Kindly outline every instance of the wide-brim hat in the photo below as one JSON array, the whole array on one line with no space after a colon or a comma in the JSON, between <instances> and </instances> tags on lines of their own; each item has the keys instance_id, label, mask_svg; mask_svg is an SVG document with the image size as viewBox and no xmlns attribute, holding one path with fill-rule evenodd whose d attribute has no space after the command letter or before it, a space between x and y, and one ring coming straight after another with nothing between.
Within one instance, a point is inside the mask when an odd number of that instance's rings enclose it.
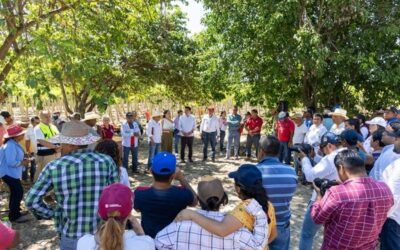
<instances>
[{"instance_id":1,"label":"wide-brim hat","mask_svg":"<svg viewBox=\"0 0 400 250\"><path fill-rule=\"evenodd\" d=\"M86 112L84 116L85 116L84 120L83 118L82 121L95 120L100 119L100 115L99 115L94 112L87 112L87 114Z\"/></svg>"},{"instance_id":2,"label":"wide-brim hat","mask_svg":"<svg viewBox=\"0 0 400 250\"><path fill-rule=\"evenodd\" d=\"M347 115L347 111L343 109L339 108L337 108L334 110L335 111L329 114L333 116L338 116L342 117L346 119L348 119Z\"/></svg>"},{"instance_id":3,"label":"wide-brim hat","mask_svg":"<svg viewBox=\"0 0 400 250\"><path fill-rule=\"evenodd\" d=\"M25 131L21 126L17 124L14 124L7 127L6 132L8 132L4 135L4 139L13 138L24 134L25 132Z\"/></svg>"},{"instance_id":4,"label":"wide-brim hat","mask_svg":"<svg viewBox=\"0 0 400 250\"><path fill-rule=\"evenodd\" d=\"M85 123L78 121L72 121L64 123L63 128L61 134L56 135L48 140L52 143L67 144L80 146L89 145L99 140L101 138L98 136L96 136L89 133L89 128Z\"/></svg>"},{"instance_id":5,"label":"wide-brim hat","mask_svg":"<svg viewBox=\"0 0 400 250\"><path fill-rule=\"evenodd\" d=\"M297 112L293 114L292 117L292 118L297 119L302 119L303 118L303 114L299 112Z\"/></svg>"},{"instance_id":6,"label":"wide-brim hat","mask_svg":"<svg viewBox=\"0 0 400 250\"><path fill-rule=\"evenodd\" d=\"M159 111L154 111L152 115L151 114L152 119L154 117L160 117L164 115Z\"/></svg>"}]
</instances>

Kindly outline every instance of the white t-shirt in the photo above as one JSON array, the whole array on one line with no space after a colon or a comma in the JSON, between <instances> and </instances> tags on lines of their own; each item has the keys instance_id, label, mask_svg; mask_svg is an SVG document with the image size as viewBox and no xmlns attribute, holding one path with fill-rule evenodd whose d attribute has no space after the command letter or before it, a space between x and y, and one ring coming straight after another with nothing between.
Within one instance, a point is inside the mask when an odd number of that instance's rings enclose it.
<instances>
[{"instance_id":1,"label":"white t-shirt","mask_svg":"<svg viewBox=\"0 0 400 250\"><path fill-rule=\"evenodd\" d=\"M130 188L130 184L128 175L127 170L125 167L120 167L120 183Z\"/></svg>"},{"instance_id":2,"label":"white t-shirt","mask_svg":"<svg viewBox=\"0 0 400 250\"><path fill-rule=\"evenodd\" d=\"M387 166L384 170L382 174L382 181L384 181L388 186L392 192L394 200L394 204L388 214L388 217L394 220L400 225L400 159L397 159Z\"/></svg>"},{"instance_id":3,"label":"white t-shirt","mask_svg":"<svg viewBox=\"0 0 400 250\"><path fill-rule=\"evenodd\" d=\"M129 230L130 231L125 231L124 236L124 250L154 250L155 246L154 242L152 238L148 236L137 236L133 231ZM96 244L96 240L94 235L86 235L79 239L77 246L77 250L96 250L98 249L98 245Z\"/></svg>"},{"instance_id":4,"label":"white t-shirt","mask_svg":"<svg viewBox=\"0 0 400 250\"><path fill-rule=\"evenodd\" d=\"M157 122L155 120L151 119L147 124L147 126L146 133L148 137L148 141L150 142L150 137L152 137L155 144L156 143L161 143L162 131L161 121Z\"/></svg>"},{"instance_id":5,"label":"white t-shirt","mask_svg":"<svg viewBox=\"0 0 400 250\"><path fill-rule=\"evenodd\" d=\"M26 132L24 137L25 141L30 141L31 152L36 153L37 153L37 143L34 128L31 124L26 131Z\"/></svg>"},{"instance_id":6,"label":"white t-shirt","mask_svg":"<svg viewBox=\"0 0 400 250\"><path fill-rule=\"evenodd\" d=\"M308 131L308 127L303 123L299 126L295 125L295 129L293 137L293 144L300 144L304 142L304 140L305 136Z\"/></svg>"}]
</instances>

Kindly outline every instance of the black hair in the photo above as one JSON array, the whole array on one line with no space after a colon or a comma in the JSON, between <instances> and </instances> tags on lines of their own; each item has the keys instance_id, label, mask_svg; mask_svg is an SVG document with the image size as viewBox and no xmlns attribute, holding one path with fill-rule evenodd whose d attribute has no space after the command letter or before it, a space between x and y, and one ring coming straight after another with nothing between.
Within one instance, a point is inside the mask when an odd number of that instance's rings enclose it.
<instances>
[{"instance_id":1,"label":"black hair","mask_svg":"<svg viewBox=\"0 0 400 250\"><path fill-rule=\"evenodd\" d=\"M316 113L312 115L314 116L312 117L319 117L321 120L322 122L324 118L322 114L320 113Z\"/></svg>"},{"instance_id":2,"label":"black hair","mask_svg":"<svg viewBox=\"0 0 400 250\"><path fill-rule=\"evenodd\" d=\"M121 153L118 144L114 141L110 139L105 139L103 140L102 140L96 145L95 150L96 151L103 154L107 155L111 157L118 168L118 170L121 164Z\"/></svg>"},{"instance_id":3,"label":"black hair","mask_svg":"<svg viewBox=\"0 0 400 250\"><path fill-rule=\"evenodd\" d=\"M1 117L2 116L6 119L10 117L12 115L7 111L1 111L0 115L1 113Z\"/></svg>"},{"instance_id":4,"label":"black hair","mask_svg":"<svg viewBox=\"0 0 400 250\"><path fill-rule=\"evenodd\" d=\"M334 163L337 169L340 166L342 166L351 173L360 173L364 171L365 171L365 163L364 161L355 150L345 149L347 150L340 151L336 156L334 160Z\"/></svg>"},{"instance_id":5,"label":"black hair","mask_svg":"<svg viewBox=\"0 0 400 250\"><path fill-rule=\"evenodd\" d=\"M221 111L220 116L223 116L221 115L227 112L225 111Z\"/></svg>"},{"instance_id":6,"label":"black hair","mask_svg":"<svg viewBox=\"0 0 400 250\"><path fill-rule=\"evenodd\" d=\"M384 147L385 145L382 141L383 133L385 130L385 129L381 127L377 127L379 128L374 132L372 134L372 141L378 141L380 147Z\"/></svg>"},{"instance_id":7,"label":"black hair","mask_svg":"<svg viewBox=\"0 0 400 250\"><path fill-rule=\"evenodd\" d=\"M151 170L154 180L157 182L166 183L170 183L171 175L172 177L173 173L168 175L163 175L157 174L152 171Z\"/></svg>"},{"instance_id":8,"label":"black hair","mask_svg":"<svg viewBox=\"0 0 400 250\"><path fill-rule=\"evenodd\" d=\"M187 110L191 111L191 107L189 106L185 106L185 109L189 109Z\"/></svg>"},{"instance_id":9,"label":"black hair","mask_svg":"<svg viewBox=\"0 0 400 250\"><path fill-rule=\"evenodd\" d=\"M198 199L200 203L201 209L207 211L219 211L221 205L225 205L228 204L228 197L226 193L224 191L224 194L221 200L219 200L219 198L214 196L209 198L204 202L200 199Z\"/></svg>"},{"instance_id":10,"label":"black hair","mask_svg":"<svg viewBox=\"0 0 400 250\"><path fill-rule=\"evenodd\" d=\"M393 122L388 125L391 127L393 131L396 135L396 137L400 137L400 123L398 122Z\"/></svg>"},{"instance_id":11,"label":"black hair","mask_svg":"<svg viewBox=\"0 0 400 250\"><path fill-rule=\"evenodd\" d=\"M254 185L251 187L247 187L239 183L235 180L235 185L239 187L240 188L240 192L244 197L242 198L246 199L249 199L254 198L261 206L267 215L268 215L268 205L269 199L264 188L262 184L262 179L256 181ZM271 223L270 218L268 218L268 223Z\"/></svg>"},{"instance_id":12,"label":"black hair","mask_svg":"<svg viewBox=\"0 0 400 250\"><path fill-rule=\"evenodd\" d=\"M163 118L165 118L167 113L170 111L168 110L164 110L163 114Z\"/></svg>"},{"instance_id":13,"label":"black hair","mask_svg":"<svg viewBox=\"0 0 400 250\"><path fill-rule=\"evenodd\" d=\"M362 121L362 124L365 124L366 120L366 117L362 114L358 114L357 113L356 118Z\"/></svg>"},{"instance_id":14,"label":"black hair","mask_svg":"<svg viewBox=\"0 0 400 250\"><path fill-rule=\"evenodd\" d=\"M266 136L263 136L260 140L260 146L266 155L273 156L278 156L280 147L280 143L278 139L274 136L270 135Z\"/></svg>"},{"instance_id":15,"label":"black hair","mask_svg":"<svg viewBox=\"0 0 400 250\"><path fill-rule=\"evenodd\" d=\"M349 123L350 125L354 126L354 130L358 133L361 134L360 127L360 123L358 119L350 118L352 119L347 119L345 122Z\"/></svg>"},{"instance_id":16,"label":"black hair","mask_svg":"<svg viewBox=\"0 0 400 250\"><path fill-rule=\"evenodd\" d=\"M252 109L251 112L254 113L258 114L258 113L257 109Z\"/></svg>"},{"instance_id":17,"label":"black hair","mask_svg":"<svg viewBox=\"0 0 400 250\"><path fill-rule=\"evenodd\" d=\"M251 112L248 111L246 114L247 115L251 115Z\"/></svg>"},{"instance_id":18,"label":"black hair","mask_svg":"<svg viewBox=\"0 0 400 250\"><path fill-rule=\"evenodd\" d=\"M177 113L182 113L183 111L182 110L178 110Z\"/></svg>"}]
</instances>

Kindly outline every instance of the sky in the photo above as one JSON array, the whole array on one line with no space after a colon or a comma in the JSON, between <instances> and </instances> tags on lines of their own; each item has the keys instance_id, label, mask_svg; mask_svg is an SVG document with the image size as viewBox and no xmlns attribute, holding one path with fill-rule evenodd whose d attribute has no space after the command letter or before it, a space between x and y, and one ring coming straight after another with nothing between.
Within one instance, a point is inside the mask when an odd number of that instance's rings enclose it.
<instances>
[{"instance_id":1,"label":"sky","mask_svg":"<svg viewBox=\"0 0 400 250\"><path fill-rule=\"evenodd\" d=\"M188 29L192 34L197 33L203 30L205 28L204 27L201 23L201 19L204 15L205 10L204 9L202 3L197 2L194 0L187 0L188 4L189 5L186 5L178 1L178 5L182 8L183 11L187 13L188 20L187 27Z\"/></svg>"}]
</instances>

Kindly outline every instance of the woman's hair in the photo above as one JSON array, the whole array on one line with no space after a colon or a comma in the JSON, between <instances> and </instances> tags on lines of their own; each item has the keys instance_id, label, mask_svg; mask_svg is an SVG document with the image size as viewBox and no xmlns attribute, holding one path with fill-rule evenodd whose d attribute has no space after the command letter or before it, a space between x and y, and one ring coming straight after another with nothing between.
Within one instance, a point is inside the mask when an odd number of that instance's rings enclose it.
<instances>
[{"instance_id":1,"label":"woman's hair","mask_svg":"<svg viewBox=\"0 0 400 250\"><path fill-rule=\"evenodd\" d=\"M382 141L383 133L385 130L385 128L379 127L378 128L375 132L372 133L372 140L374 141L378 141L380 147L384 147L385 145Z\"/></svg>"},{"instance_id":2,"label":"woman's hair","mask_svg":"<svg viewBox=\"0 0 400 250\"><path fill-rule=\"evenodd\" d=\"M166 116L169 111L170 110L164 110L163 114L163 118L166 118Z\"/></svg>"},{"instance_id":3,"label":"woman's hair","mask_svg":"<svg viewBox=\"0 0 400 250\"><path fill-rule=\"evenodd\" d=\"M221 205L226 205L228 202L228 197L226 193L224 191L224 194L221 200L217 199L219 198L214 196L209 198L208 198L206 202L204 202L200 199L198 199L200 203L201 209L207 211L219 211Z\"/></svg>"},{"instance_id":4,"label":"woman's hair","mask_svg":"<svg viewBox=\"0 0 400 250\"><path fill-rule=\"evenodd\" d=\"M321 120L322 122L324 118L322 114L320 113L316 113L312 115L314 116L312 117L319 117Z\"/></svg>"},{"instance_id":5,"label":"woman's hair","mask_svg":"<svg viewBox=\"0 0 400 250\"><path fill-rule=\"evenodd\" d=\"M225 113L227 112L225 111L221 111L220 116L221 116Z\"/></svg>"},{"instance_id":6,"label":"woman's hair","mask_svg":"<svg viewBox=\"0 0 400 250\"><path fill-rule=\"evenodd\" d=\"M360 125L364 125L366 121L366 117L362 114L358 114L357 113L356 118L362 121L362 124Z\"/></svg>"},{"instance_id":7,"label":"woman's hair","mask_svg":"<svg viewBox=\"0 0 400 250\"><path fill-rule=\"evenodd\" d=\"M268 215L268 205L269 199L262 184L262 180L261 179L256 181L255 185L251 187L246 187L242 185L235 180L235 185L239 187L240 187L240 192L243 196L244 199L248 199L252 198L256 200L262 207L266 214ZM268 223L270 223L270 218L268 218Z\"/></svg>"},{"instance_id":8,"label":"woman's hair","mask_svg":"<svg viewBox=\"0 0 400 250\"><path fill-rule=\"evenodd\" d=\"M114 161L118 168L118 170L121 164L121 155L118 144L114 141L110 139L104 139L98 143L95 149L97 152L110 156Z\"/></svg>"},{"instance_id":9,"label":"woman's hair","mask_svg":"<svg viewBox=\"0 0 400 250\"><path fill-rule=\"evenodd\" d=\"M97 232L97 234L99 249L104 250L124 250L124 237L123 239L124 231L124 223L122 223L115 218L119 216L119 212L115 212L108 214L109 218L101 224L100 228Z\"/></svg>"},{"instance_id":10,"label":"woman's hair","mask_svg":"<svg viewBox=\"0 0 400 250\"><path fill-rule=\"evenodd\" d=\"M358 119L351 118L351 119L346 120L346 122L350 125L354 126L354 130L358 132L357 133L361 134L360 129L360 123Z\"/></svg>"}]
</instances>

